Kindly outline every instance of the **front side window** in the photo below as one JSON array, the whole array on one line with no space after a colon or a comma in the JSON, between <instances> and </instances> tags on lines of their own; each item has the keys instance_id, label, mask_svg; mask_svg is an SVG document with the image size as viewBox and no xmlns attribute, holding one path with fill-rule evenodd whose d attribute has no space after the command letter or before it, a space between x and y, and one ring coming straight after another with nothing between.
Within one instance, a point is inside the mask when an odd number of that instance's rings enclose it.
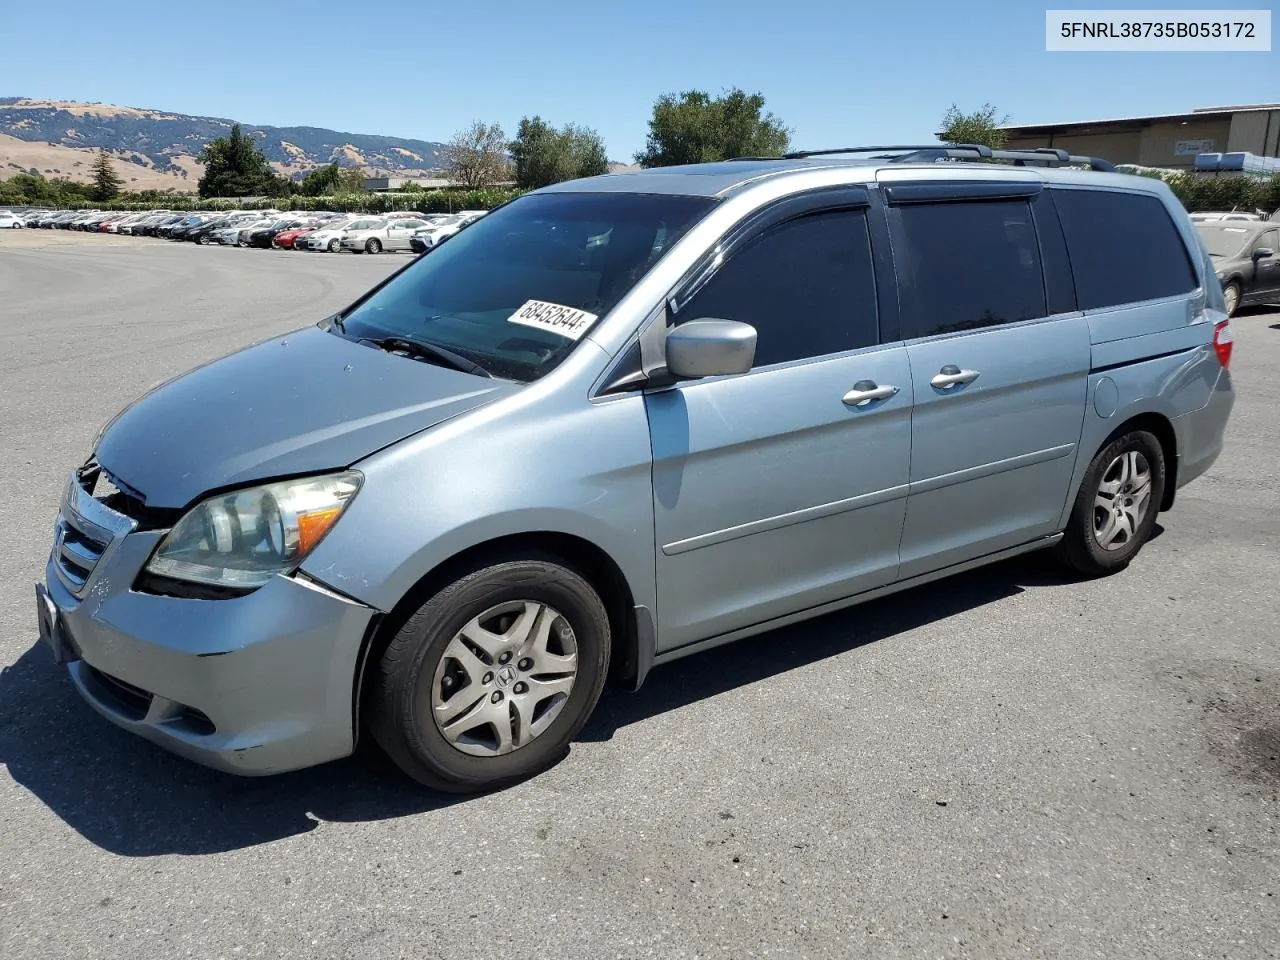
<instances>
[{"instance_id":1,"label":"front side window","mask_svg":"<svg viewBox=\"0 0 1280 960\"><path fill-rule=\"evenodd\" d=\"M354 338L405 337L447 348L481 365L494 376L528 382L545 375L566 358L578 342L651 268L672 244L715 205L712 198L652 194L571 192L527 195L494 211L403 271L340 319L343 335ZM589 238L608 234L607 243L589 244Z\"/></svg>"},{"instance_id":2,"label":"front side window","mask_svg":"<svg viewBox=\"0 0 1280 960\"><path fill-rule=\"evenodd\" d=\"M1270 250L1274 256L1277 251L1277 241L1280 240L1280 233L1274 230L1263 233L1259 236L1252 246L1251 253L1263 250Z\"/></svg>"},{"instance_id":3,"label":"front side window","mask_svg":"<svg viewBox=\"0 0 1280 960\"><path fill-rule=\"evenodd\" d=\"M894 258L899 281L904 333L908 339L1011 323L1046 316L1047 310L1043 270L1031 206L1025 199L907 204L897 208L898 225L894 238Z\"/></svg>"},{"instance_id":4,"label":"front side window","mask_svg":"<svg viewBox=\"0 0 1280 960\"><path fill-rule=\"evenodd\" d=\"M1054 198L1068 246L1076 286L1078 306L1085 311L1191 293L1198 282L1185 246L1163 203L1154 196L1124 192L1076 189L1054 189Z\"/></svg>"},{"instance_id":5,"label":"front side window","mask_svg":"<svg viewBox=\"0 0 1280 960\"><path fill-rule=\"evenodd\" d=\"M677 323L697 319L734 320L752 325L758 333L754 367L825 356L876 344L878 337L876 294L869 231L864 210L833 210L804 216L769 229L736 254L681 308Z\"/></svg>"}]
</instances>

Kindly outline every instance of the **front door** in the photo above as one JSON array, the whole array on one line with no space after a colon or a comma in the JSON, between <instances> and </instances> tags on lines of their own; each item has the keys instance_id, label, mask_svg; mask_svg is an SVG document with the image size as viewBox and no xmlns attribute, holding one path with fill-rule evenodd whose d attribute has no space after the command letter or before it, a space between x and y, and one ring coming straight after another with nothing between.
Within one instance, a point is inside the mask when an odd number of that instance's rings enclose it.
<instances>
[{"instance_id":1,"label":"front door","mask_svg":"<svg viewBox=\"0 0 1280 960\"><path fill-rule=\"evenodd\" d=\"M944 197L942 184L914 193L897 188L902 201L890 205L890 221L914 391L910 493L901 548L902 579L1012 547L1055 532L1070 488L1083 421L1091 353L1088 322L1077 310L1064 266L1066 257L1056 218L1032 185L1026 195L992 196L999 185L957 186L955 195Z\"/></svg>"},{"instance_id":2,"label":"front door","mask_svg":"<svg viewBox=\"0 0 1280 960\"><path fill-rule=\"evenodd\" d=\"M1252 291L1247 291L1244 299L1264 303L1280 299L1280 229L1270 229L1259 234L1251 246L1249 255L1253 258L1255 277ZM1270 251L1269 255L1258 255Z\"/></svg>"},{"instance_id":3,"label":"front door","mask_svg":"<svg viewBox=\"0 0 1280 960\"><path fill-rule=\"evenodd\" d=\"M895 580L909 469L912 390L906 350L901 343L880 344L867 208L817 209L763 228L726 261L675 317L675 323L704 318L731 319L753 324L758 334L755 368L745 375L686 382L645 397L652 439L660 651L668 650L851 595Z\"/></svg>"}]
</instances>

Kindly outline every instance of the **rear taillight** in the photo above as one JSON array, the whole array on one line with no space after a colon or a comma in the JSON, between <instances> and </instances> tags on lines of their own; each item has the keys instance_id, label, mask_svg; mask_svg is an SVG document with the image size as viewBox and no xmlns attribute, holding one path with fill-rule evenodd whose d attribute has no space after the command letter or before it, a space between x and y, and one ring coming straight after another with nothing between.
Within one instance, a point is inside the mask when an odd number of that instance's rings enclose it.
<instances>
[{"instance_id":1,"label":"rear taillight","mask_svg":"<svg viewBox=\"0 0 1280 960\"><path fill-rule=\"evenodd\" d=\"M1213 345L1221 366L1225 369L1229 367L1232 353L1233 343L1232 333L1228 321L1223 321L1216 325L1213 337Z\"/></svg>"}]
</instances>

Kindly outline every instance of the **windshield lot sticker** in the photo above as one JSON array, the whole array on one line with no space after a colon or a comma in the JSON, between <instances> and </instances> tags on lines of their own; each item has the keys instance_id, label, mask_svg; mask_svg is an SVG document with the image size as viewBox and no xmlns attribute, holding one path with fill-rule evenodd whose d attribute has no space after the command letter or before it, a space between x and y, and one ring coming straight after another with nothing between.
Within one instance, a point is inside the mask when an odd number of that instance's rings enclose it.
<instances>
[{"instance_id":1,"label":"windshield lot sticker","mask_svg":"<svg viewBox=\"0 0 1280 960\"><path fill-rule=\"evenodd\" d=\"M596 319L597 315L575 308L553 303L536 300L528 300L514 313L508 318L508 322L524 325L552 333L575 341L581 338Z\"/></svg>"}]
</instances>

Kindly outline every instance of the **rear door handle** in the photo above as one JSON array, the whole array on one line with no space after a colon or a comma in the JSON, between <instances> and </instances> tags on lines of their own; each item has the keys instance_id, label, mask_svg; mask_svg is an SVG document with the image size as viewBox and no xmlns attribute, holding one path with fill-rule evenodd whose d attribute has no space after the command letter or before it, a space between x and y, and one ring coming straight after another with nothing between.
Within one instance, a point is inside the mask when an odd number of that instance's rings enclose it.
<instances>
[{"instance_id":1,"label":"rear door handle","mask_svg":"<svg viewBox=\"0 0 1280 960\"><path fill-rule=\"evenodd\" d=\"M864 408L877 401L887 399L895 395L899 391L899 387L892 385L877 385L873 380L860 380L841 398L846 405Z\"/></svg>"},{"instance_id":2,"label":"rear door handle","mask_svg":"<svg viewBox=\"0 0 1280 960\"><path fill-rule=\"evenodd\" d=\"M930 382L933 387L940 390L950 390L958 386L970 383L979 377L979 372L974 370L964 370L953 364L949 364L942 367L938 374L933 377Z\"/></svg>"}]
</instances>

